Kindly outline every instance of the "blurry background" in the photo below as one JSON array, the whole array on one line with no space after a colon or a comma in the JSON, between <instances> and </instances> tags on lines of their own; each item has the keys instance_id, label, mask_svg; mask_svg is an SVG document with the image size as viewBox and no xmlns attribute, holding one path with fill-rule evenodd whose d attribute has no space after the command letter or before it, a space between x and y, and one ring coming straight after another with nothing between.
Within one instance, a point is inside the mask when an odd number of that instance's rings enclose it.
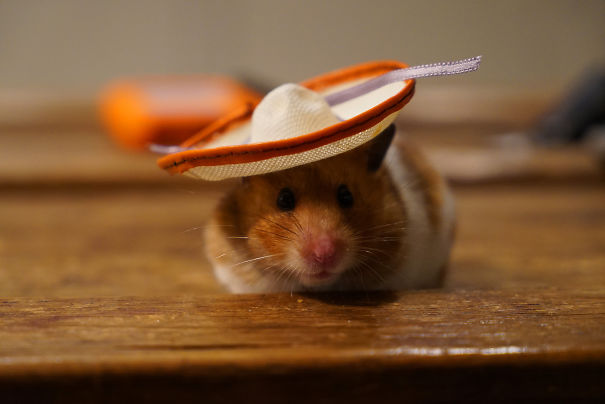
<instances>
[{"instance_id":1,"label":"blurry background","mask_svg":"<svg viewBox=\"0 0 605 404\"><path fill-rule=\"evenodd\" d=\"M345 0L332 1L320 0L213 0L197 1L183 0L93 1L71 0L39 1L0 0L0 92L92 94L110 79L125 75L219 72L252 79L270 86L290 81L299 81L326 71L364 61L379 59L397 59L413 65L483 55L484 62L479 72L465 77L439 79L439 83L452 81L459 85L497 85L518 88L560 89L576 77L587 67L605 60L605 0L569 0L538 1L518 0L496 1L462 0L457 1ZM427 80L428 87L436 80Z\"/></svg>"}]
</instances>

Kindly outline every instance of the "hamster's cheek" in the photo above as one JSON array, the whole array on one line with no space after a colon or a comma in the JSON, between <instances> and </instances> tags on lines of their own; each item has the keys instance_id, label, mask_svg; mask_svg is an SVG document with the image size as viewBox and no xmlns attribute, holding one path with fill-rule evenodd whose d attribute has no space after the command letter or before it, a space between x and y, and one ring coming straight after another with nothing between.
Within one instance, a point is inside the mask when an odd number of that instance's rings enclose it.
<instances>
[{"instance_id":1,"label":"hamster's cheek","mask_svg":"<svg viewBox=\"0 0 605 404\"><path fill-rule=\"evenodd\" d=\"M248 234L248 245L251 252L257 257L269 255L275 258L283 258L289 240L275 229L262 225L251 228Z\"/></svg>"}]
</instances>

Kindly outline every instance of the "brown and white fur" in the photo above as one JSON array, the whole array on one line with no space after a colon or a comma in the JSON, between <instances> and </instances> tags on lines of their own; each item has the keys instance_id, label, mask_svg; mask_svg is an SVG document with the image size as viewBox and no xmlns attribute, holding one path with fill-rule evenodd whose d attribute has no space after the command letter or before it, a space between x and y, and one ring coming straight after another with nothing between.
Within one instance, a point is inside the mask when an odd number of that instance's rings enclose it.
<instances>
[{"instance_id":1,"label":"brown and white fur","mask_svg":"<svg viewBox=\"0 0 605 404\"><path fill-rule=\"evenodd\" d=\"M454 209L452 197L443 179L412 144L398 137L389 149L390 138L385 142L375 141L346 153L322 161L277 172L247 178L219 203L205 234L207 255L219 280L232 293L249 293L337 290L388 290L436 287L440 285L449 256L454 227ZM287 212L279 208L275 202L283 188L290 188L296 199L295 207ZM342 207L337 199L337 190L342 183L349 189L354 201L351 207ZM377 165L370 160L380 159Z\"/></svg>"}]
</instances>

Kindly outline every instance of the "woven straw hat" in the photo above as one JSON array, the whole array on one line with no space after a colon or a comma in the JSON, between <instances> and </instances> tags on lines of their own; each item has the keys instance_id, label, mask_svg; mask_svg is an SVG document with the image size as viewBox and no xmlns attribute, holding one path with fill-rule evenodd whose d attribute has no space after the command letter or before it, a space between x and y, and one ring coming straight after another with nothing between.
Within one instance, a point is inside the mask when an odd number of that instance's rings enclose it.
<instances>
[{"instance_id":1,"label":"woven straw hat","mask_svg":"<svg viewBox=\"0 0 605 404\"><path fill-rule=\"evenodd\" d=\"M172 174L178 173L204 180L221 180L226 178L252 176L286 169L324 159L349 151L371 140L390 125L414 94L415 81L406 77L423 77L416 71L415 75L405 73L413 69L400 62L386 61L367 63L346 68L310 79L298 85L285 84L272 91L256 106L250 105L225 116L190 138L181 145L168 151L176 151L159 159L158 165ZM426 65L434 68L423 76L436 75L434 65Z\"/></svg>"}]
</instances>

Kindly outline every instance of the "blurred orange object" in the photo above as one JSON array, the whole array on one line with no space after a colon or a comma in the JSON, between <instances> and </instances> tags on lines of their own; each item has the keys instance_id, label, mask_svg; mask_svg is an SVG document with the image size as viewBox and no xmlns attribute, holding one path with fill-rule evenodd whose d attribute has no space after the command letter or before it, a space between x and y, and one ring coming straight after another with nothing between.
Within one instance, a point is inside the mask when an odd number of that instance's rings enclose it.
<instances>
[{"instance_id":1,"label":"blurred orange object","mask_svg":"<svg viewBox=\"0 0 605 404\"><path fill-rule=\"evenodd\" d=\"M109 131L120 144L132 149L146 149L150 143L166 145L177 145L212 122L229 112L245 105L255 106L263 98L260 94L229 78L218 76L191 76L189 77L168 77L144 78L118 81L110 84L102 93L99 107L103 122Z\"/></svg>"}]
</instances>

